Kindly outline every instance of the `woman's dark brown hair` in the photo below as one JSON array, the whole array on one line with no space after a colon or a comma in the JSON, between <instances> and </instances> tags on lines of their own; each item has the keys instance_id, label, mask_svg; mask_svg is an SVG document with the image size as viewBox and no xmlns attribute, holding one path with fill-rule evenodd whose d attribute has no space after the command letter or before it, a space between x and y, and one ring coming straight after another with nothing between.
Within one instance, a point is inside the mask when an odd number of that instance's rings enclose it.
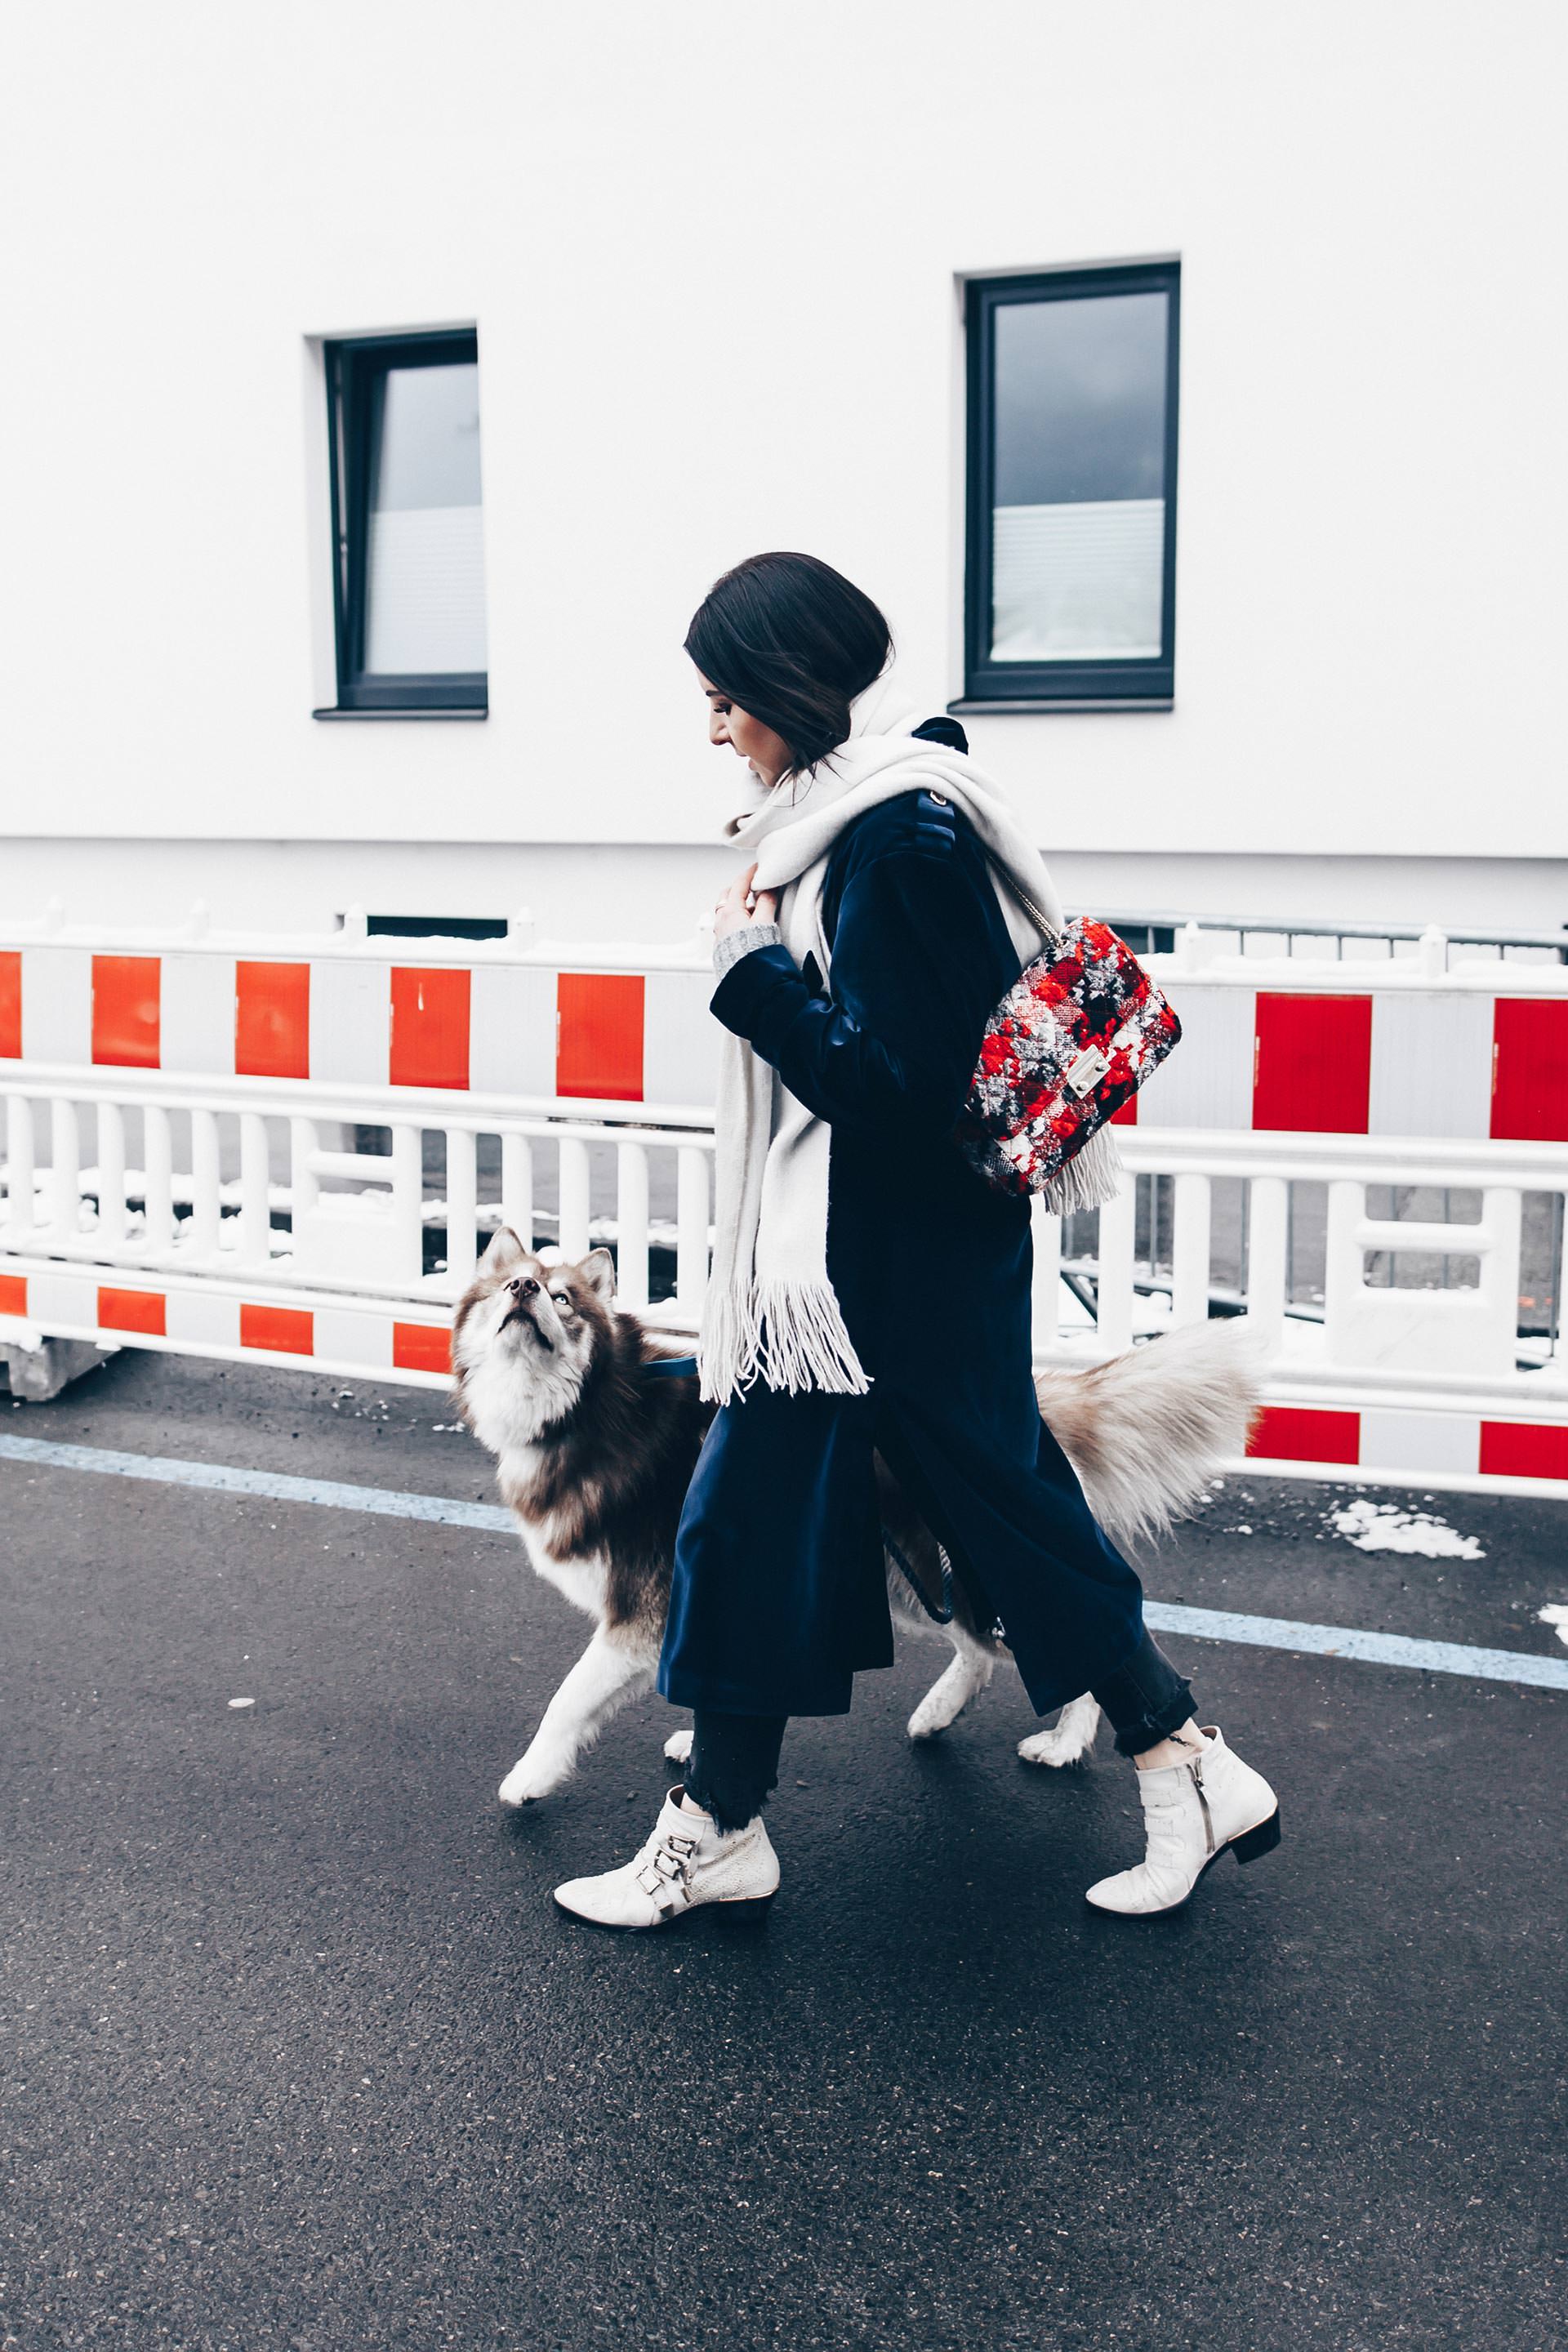
<instances>
[{"instance_id":1,"label":"woman's dark brown hair","mask_svg":"<svg viewBox=\"0 0 1568 2352\"><path fill-rule=\"evenodd\" d=\"M748 558L718 580L692 619L684 647L711 686L784 740L793 771L807 770L848 737L852 699L883 673L893 648L887 620L870 599L826 563L805 554L778 551Z\"/></svg>"}]
</instances>

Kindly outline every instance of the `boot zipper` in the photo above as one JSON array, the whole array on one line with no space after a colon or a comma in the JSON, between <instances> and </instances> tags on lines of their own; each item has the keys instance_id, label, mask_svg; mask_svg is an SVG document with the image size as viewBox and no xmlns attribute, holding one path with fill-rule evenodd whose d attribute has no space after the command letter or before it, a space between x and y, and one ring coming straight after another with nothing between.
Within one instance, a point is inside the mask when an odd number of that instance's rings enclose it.
<instances>
[{"instance_id":1,"label":"boot zipper","mask_svg":"<svg viewBox=\"0 0 1568 2352\"><path fill-rule=\"evenodd\" d=\"M1189 1769L1203 1814L1206 1853L1212 1855L1215 1851L1215 1843L1210 1809L1203 1781L1201 1760L1194 1760Z\"/></svg>"}]
</instances>

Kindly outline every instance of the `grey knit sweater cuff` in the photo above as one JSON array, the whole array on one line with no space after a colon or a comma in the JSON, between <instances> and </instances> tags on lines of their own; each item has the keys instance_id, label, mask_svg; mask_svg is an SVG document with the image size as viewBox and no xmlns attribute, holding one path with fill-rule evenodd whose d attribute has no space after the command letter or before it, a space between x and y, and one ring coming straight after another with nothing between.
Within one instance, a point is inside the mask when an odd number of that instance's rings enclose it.
<instances>
[{"instance_id":1,"label":"grey knit sweater cuff","mask_svg":"<svg viewBox=\"0 0 1568 2352\"><path fill-rule=\"evenodd\" d=\"M783 934L777 922L766 921L744 925L724 934L715 940L713 950L713 965L716 977L722 978L729 970L744 956L759 949L783 944Z\"/></svg>"}]
</instances>

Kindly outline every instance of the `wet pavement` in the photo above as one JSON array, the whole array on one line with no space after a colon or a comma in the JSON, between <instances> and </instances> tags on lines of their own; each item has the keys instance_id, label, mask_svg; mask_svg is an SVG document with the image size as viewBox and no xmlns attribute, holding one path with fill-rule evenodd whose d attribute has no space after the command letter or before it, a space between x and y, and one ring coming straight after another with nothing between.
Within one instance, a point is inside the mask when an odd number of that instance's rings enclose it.
<instances>
[{"instance_id":1,"label":"wet pavement","mask_svg":"<svg viewBox=\"0 0 1568 2352\"><path fill-rule=\"evenodd\" d=\"M625 1857L652 1822L671 1713L653 1698L626 1709L571 1790L514 1822L492 1794L587 1631L504 1536L0 1460L0 1724L6 1751L0 2346L265 2352L714 2346L986 2352L990 2347L1362 2352L1394 2345L1544 2352L1568 2342L1563 1987L1568 1695L1167 1636L1210 1717L1281 1789L1285 1843L1255 1869L1216 1869L1180 1918L1131 1927L1087 1912L1082 1887L1136 1853L1135 1790L1108 1747L1082 1771L1031 1771L1013 1751L1034 1720L1010 1676L937 1745L911 1749L901 1725L943 1654L920 1643L862 1685L851 1717L793 1727L772 1822L785 1884L760 1930L708 1914L649 1938L596 1936L553 1912L554 1881ZM1359 1490L1242 1479L1144 1564L1158 1599L1564 1655L1540 1608L1568 1601L1568 1507L1509 1499L1360 1492L1433 1515L1480 1545L1482 1559L1363 1551L1334 1523ZM48 1407L0 1408L0 1432L489 1502L489 1468L438 1396L126 1353Z\"/></svg>"}]
</instances>

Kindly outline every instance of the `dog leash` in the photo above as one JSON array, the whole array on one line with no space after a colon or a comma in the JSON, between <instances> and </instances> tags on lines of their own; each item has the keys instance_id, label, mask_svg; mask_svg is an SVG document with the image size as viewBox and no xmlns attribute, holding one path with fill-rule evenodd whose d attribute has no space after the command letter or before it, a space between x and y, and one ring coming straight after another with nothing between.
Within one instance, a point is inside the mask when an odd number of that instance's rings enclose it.
<instances>
[{"instance_id":1,"label":"dog leash","mask_svg":"<svg viewBox=\"0 0 1568 2352\"><path fill-rule=\"evenodd\" d=\"M940 1609L931 1605L917 1576L891 1532L884 1524L880 1530L886 1553L902 1575L927 1616L934 1622L944 1625L952 1622L954 1614L952 1562L946 1548L938 1540L937 1548L942 1571L942 1597Z\"/></svg>"}]
</instances>

